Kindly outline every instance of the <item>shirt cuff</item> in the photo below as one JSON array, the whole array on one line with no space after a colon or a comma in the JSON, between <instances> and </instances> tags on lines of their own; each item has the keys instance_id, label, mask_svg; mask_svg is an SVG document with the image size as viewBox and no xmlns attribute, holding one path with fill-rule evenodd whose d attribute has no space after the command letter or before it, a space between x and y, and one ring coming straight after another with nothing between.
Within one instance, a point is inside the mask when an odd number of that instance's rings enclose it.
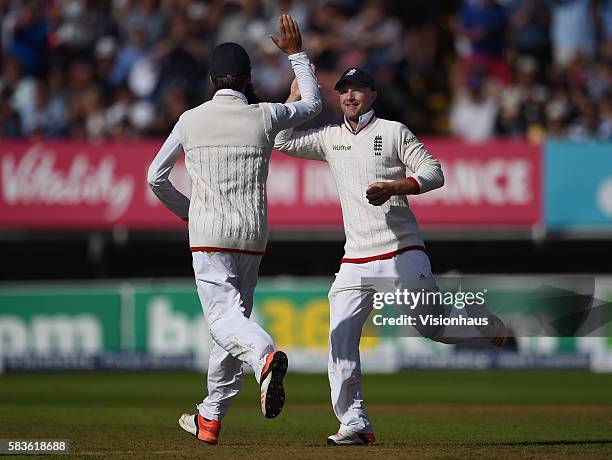
<instances>
[{"instance_id":1,"label":"shirt cuff","mask_svg":"<svg viewBox=\"0 0 612 460\"><path fill-rule=\"evenodd\" d=\"M308 59L306 52L302 51L303 52L296 53L289 55L288 54L288 59L291 60L293 60Z\"/></svg>"}]
</instances>

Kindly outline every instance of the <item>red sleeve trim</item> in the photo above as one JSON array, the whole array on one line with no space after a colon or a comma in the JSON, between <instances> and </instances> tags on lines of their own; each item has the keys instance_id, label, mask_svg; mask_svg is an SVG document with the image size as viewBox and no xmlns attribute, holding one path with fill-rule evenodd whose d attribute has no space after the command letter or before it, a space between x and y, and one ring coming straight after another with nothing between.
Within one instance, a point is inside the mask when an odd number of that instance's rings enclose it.
<instances>
[{"instance_id":1,"label":"red sleeve trim","mask_svg":"<svg viewBox=\"0 0 612 460\"><path fill-rule=\"evenodd\" d=\"M211 247L191 247L190 250L192 252L220 252L237 253L253 255L264 255L264 251L254 251L238 249L233 248Z\"/></svg>"},{"instance_id":2,"label":"red sleeve trim","mask_svg":"<svg viewBox=\"0 0 612 460\"><path fill-rule=\"evenodd\" d=\"M420 185L417 180L413 177L408 177L407 179L411 182L413 183L417 190L415 194L419 194L420 192Z\"/></svg>"},{"instance_id":3,"label":"red sleeve trim","mask_svg":"<svg viewBox=\"0 0 612 460\"><path fill-rule=\"evenodd\" d=\"M392 258L397 255L408 251L417 250L421 251L426 252L426 247L417 245L415 246L410 246L399 249L391 252L373 256L361 258L343 258L340 263L348 263L361 264L369 262L376 260L383 260Z\"/></svg>"}]
</instances>

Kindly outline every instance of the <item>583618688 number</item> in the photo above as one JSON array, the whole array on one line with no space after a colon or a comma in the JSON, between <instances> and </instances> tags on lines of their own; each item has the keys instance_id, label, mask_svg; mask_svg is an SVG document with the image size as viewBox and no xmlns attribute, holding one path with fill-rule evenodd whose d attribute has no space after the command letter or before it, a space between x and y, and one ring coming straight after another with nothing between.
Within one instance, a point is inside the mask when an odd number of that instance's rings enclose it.
<instances>
[{"instance_id":1,"label":"583618688 number","mask_svg":"<svg viewBox=\"0 0 612 460\"><path fill-rule=\"evenodd\" d=\"M62 439L0 439L0 454L17 454L21 455L26 454L35 454L46 453L50 454L55 453L67 453L69 450L69 441Z\"/></svg>"}]
</instances>

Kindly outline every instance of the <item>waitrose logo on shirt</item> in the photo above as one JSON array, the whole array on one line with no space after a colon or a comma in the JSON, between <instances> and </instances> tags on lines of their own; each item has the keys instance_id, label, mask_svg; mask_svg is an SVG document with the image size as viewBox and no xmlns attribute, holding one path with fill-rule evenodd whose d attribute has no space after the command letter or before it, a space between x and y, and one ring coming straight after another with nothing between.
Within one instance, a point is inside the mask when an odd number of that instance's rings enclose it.
<instances>
[{"instance_id":1,"label":"waitrose logo on shirt","mask_svg":"<svg viewBox=\"0 0 612 460\"><path fill-rule=\"evenodd\" d=\"M342 151L351 150L351 146L339 145L332 145L332 150L337 151Z\"/></svg>"}]
</instances>

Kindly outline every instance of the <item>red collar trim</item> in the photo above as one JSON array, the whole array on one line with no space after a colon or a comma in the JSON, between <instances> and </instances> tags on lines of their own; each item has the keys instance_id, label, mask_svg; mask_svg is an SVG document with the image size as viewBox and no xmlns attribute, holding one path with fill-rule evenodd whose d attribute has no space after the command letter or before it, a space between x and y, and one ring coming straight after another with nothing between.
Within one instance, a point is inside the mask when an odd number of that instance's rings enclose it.
<instances>
[{"instance_id":1,"label":"red collar trim","mask_svg":"<svg viewBox=\"0 0 612 460\"><path fill-rule=\"evenodd\" d=\"M233 97L241 100L244 102L248 103L248 101L245 95L244 94L234 90L228 89L220 89L213 95L213 99L217 97Z\"/></svg>"},{"instance_id":2,"label":"red collar trim","mask_svg":"<svg viewBox=\"0 0 612 460\"><path fill-rule=\"evenodd\" d=\"M368 122L363 126L356 131L353 131L353 130L347 122L345 118L344 120L344 125L348 130L351 134L356 135L363 130L374 120L375 116L374 114L373 114Z\"/></svg>"}]
</instances>

